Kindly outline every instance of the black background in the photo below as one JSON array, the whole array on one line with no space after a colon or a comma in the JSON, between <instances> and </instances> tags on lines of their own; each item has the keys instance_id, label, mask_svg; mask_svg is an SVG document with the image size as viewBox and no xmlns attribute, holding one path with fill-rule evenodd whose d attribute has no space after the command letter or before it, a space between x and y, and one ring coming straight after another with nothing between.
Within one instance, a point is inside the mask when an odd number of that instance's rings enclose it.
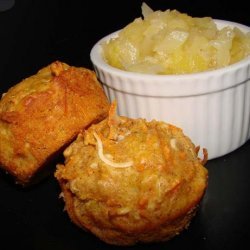
<instances>
[{"instance_id":1,"label":"black background","mask_svg":"<svg viewBox=\"0 0 250 250\"><path fill-rule=\"evenodd\" d=\"M71 65L92 68L89 56L92 46L102 37L121 28L141 15L141 1L137 0L105 1L85 1L45 0L41 1L29 0L16 0L13 8L7 11L0 12L0 93L5 92L10 87L55 60L61 60ZM250 234L250 141L237 150L225 156L209 161L206 165L209 171L209 183L207 192L201 204L199 212L192 222L189 228L169 242L142 246L126 247L125 249L189 249L243 249L243 245L248 245ZM24 189L16 185L4 172L0 170L0 249L66 250L83 249L119 249L119 247L110 246L98 240L94 236L79 229L71 223L67 215L63 210L63 202L57 198L61 190L52 175L38 185ZM149 0L145 2L155 10L175 9L193 16L201 17L205 16L237 22L250 26L250 11L246 0L239 0L232 3L222 0L213 1L189 0Z\"/></svg>"}]
</instances>

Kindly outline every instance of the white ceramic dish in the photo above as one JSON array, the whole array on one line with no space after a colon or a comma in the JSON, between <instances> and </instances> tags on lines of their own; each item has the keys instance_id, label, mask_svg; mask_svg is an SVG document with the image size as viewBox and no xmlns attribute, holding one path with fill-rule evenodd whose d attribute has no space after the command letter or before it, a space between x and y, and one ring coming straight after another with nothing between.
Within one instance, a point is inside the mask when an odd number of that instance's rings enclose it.
<instances>
[{"instance_id":1,"label":"white ceramic dish","mask_svg":"<svg viewBox=\"0 0 250 250\"><path fill-rule=\"evenodd\" d=\"M102 56L102 49L101 44L105 41L117 35L117 31L105 37L96 43L92 49L90 55L94 68L99 79L102 83L106 94L111 101L116 99L118 103L118 114L134 118L145 118L149 120L155 119L164 121L170 123L183 129L184 133L191 138L195 145L199 145L208 150L209 160L226 154L236 149L245 143L250 137L250 57L232 65L218 69L199 73L179 75L155 75L127 72L113 67L107 64ZM216 20L215 21L219 29L224 26L235 26L246 32L250 31L250 27L228 21Z\"/></svg>"}]
</instances>

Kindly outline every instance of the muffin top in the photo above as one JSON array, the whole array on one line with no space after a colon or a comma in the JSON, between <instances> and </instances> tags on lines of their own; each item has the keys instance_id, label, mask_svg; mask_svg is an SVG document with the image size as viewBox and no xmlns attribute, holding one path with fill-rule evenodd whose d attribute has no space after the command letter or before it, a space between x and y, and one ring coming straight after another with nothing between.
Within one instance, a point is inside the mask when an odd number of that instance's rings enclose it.
<instances>
[{"instance_id":1,"label":"muffin top","mask_svg":"<svg viewBox=\"0 0 250 250\"><path fill-rule=\"evenodd\" d=\"M111 106L109 117L98 124L92 126L78 137L64 152L65 160L65 165L59 165L56 174L57 179L63 180L72 193L78 205L76 207L79 211L88 204L92 208L91 213L98 213L98 218L105 227L117 226L124 231L136 232L157 226L163 222L184 215L198 203L204 193L207 183L207 169L203 166L203 162L197 156L197 150L189 138L184 135L182 130L172 125L157 121L148 122L143 119L132 119L115 115L115 105Z\"/></svg>"}]
</instances>

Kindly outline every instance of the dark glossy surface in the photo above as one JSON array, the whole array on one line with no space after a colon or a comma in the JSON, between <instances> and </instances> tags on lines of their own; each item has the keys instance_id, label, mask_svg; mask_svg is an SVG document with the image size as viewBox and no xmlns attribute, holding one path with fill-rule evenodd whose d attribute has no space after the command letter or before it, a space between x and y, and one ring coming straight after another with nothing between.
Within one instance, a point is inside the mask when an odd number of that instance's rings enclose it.
<instances>
[{"instance_id":1,"label":"dark glossy surface","mask_svg":"<svg viewBox=\"0 0 250 250\"><path fill-rule=\"evenodd\" d=\"M34 73L40 68L58 59L77 66L92 67L89 57L90 50L96 41L105 35L122 27L140 15L140 6L142 1L133 0L121 1L93 1L39 1L26 0L17 2L12 9L5 12L0 12L0 94L20 80ZM250 140L245 145L225 156L209 161L206 166L209 171L209 182L206 194L202 202L198 213L191 223L190 227L175 238L168 242L150 245L129 247L124 249L151 249L207 249L245 249L244 244L248 245L250 234ZM67 215L63 210L64 203L58 197L60 190L54 177L50 176L38 185L25 189L18 186L2 171L0 171L0 249L27 249L44 250L121 249L118 247L110 246L98 240L94 236L79 229L71 223ZM218 19L225 19L250 25L250 21L246 1L238 1L231 4L226 1L179 1L157 1L146 1L153 9L161 9L174 8L194 16L211 16ZM95 24L94 22L98 17L100 22Z\"/></svg>"}]
</instances>

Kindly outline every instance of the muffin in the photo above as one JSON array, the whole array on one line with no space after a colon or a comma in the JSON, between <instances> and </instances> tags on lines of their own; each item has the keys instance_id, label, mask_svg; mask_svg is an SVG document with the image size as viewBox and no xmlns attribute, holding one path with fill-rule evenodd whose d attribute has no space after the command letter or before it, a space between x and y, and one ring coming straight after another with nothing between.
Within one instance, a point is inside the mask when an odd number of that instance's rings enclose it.
<instances>
[{"instance_id":1,"label":"muffin","mask_svg":"<svg viewBox=\"0 0 250 250\"><path fill-rule=\"evenodd\" d=\"M187 228L198 207L207 187L208 172L204 165L208 156L205 149L203 161L197 157L198 150L188 137L184 135L181 129L164 122L153 120L149 122L144 119L133 119L126 117L115 116L115 105L111 105L109 117L99 123L92 126L78 135L77 139L64 151L65 164L58 164L55 174L62 190L61 195L64 199L66 211L73 222L80 227L94 234L104 242L115 245L133 245L137 243L144 243L164 241L168 240L180 233L183 229Z\"/></svg>"},{"instance_id":2,"label":"muffin","mask_svg":"<svg viewBox=\"0 0 250 250\"><path fill-rule=\"evenodd\" d=\"M56 61L41 70L36 74L25 79L8 90L8 92L2 95L0 102L0 166L14 177L17 183L24 185L34 182L48 163L58 155L68 144L74 140L79 132L94 122L98 122L107 116L109 108L109 103L105 95L101 86L97 80L95 73L87 69L78 67L72 67L62 62Z\"/></svg>"}]
</instances>

